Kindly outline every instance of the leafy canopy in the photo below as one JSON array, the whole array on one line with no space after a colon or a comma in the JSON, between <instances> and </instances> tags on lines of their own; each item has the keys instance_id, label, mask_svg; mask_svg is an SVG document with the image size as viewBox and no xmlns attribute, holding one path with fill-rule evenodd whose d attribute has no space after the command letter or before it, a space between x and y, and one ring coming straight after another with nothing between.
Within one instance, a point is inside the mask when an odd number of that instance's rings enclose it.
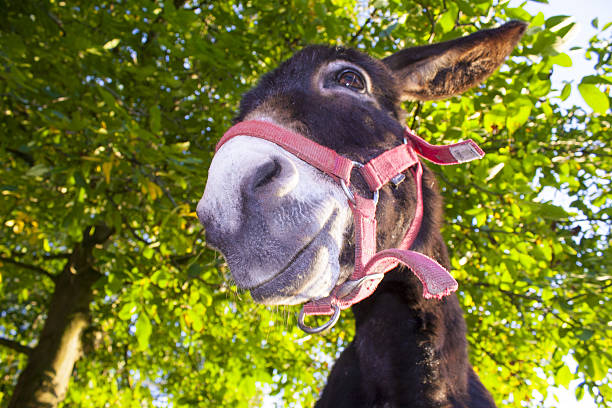
<instances>
[{"instance_id":1,"label":"leafy canopy","mask_svg":"<svg viewBox=\"0 0 612 408\"><path fill-rule=\"evenodd\" d=\"M509 62L484 85L454 100L407 104L411 126L432 143L474 138L487 152L485 159L462 167L436 168L446 201L446 236L468 324L472 363L498 403L539 405L551 383L564 386L578 378L577 395L588 391L602 407L612 401L609 370L612 366L609 303L611 292L610 218L612 214L610 129L611 29L601 24L586 53L597 65L577 88L593 111L558 106L572 92L569 84L555 90L549 78L554 66L571 66L572 60L557 47L571 28L564 15L546 19L493 0L372 1L367 4L344 0L154 1L25 1L3 3L0 31L0 294L0 406L7 406L16 378L28 362L26 353L16 353L17 345L33 346L38 342L56 276L86 227L103 224L115 229L108 242L93 249L94 266L103 274L94 287L90 325L83 337L84 356L77 362L64 404L79 407L162 405L191 406L258 406L271 395L289 405L312 406L337 353L352 337L350 313L327 335L310 337L295 328L294 308L270 310L256 305L232 285L221 257L205 248L205 237L193 212L204 186L215 143L230 123L241 96L263 74L309 42L351 45L380 58L403 47L445 40L516 18L532 24Z\"/></svg>"}]
</instances>

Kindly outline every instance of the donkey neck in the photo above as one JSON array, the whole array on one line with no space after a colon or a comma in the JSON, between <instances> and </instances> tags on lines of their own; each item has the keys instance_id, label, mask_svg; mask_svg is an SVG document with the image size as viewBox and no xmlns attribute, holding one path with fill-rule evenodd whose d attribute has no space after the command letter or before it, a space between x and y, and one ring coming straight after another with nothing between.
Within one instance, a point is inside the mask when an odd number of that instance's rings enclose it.
<instances>
[{"instance_id":1,"label":"donkey neck","mask_svg":"<svg viewBox=\"0 0 612 408\"><path fill-rule=\"evenodd\" d=\"M377 404L391 402L392 406L432 407L449 405L458 396L466 393L468 380L468 370L460 372L456 368L469 366L468 362L465 323L456 296L452 295L442 300L427 300L422 297L420 284L410 271L400 267L388 274L374 295L353 307L356 324L355 346L366 395Z\"/></svg>"}]
</instances>

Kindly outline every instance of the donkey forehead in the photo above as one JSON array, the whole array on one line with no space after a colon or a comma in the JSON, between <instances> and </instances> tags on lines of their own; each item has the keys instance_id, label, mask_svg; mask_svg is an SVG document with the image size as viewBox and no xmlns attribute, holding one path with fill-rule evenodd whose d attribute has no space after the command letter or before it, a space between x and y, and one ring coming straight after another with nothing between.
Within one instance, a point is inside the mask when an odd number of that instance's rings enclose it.
<instances>
[{"instance_id":1,"label":"donkey forehead","mask_svg":"<svg viewBox=\"0 0 612 408\"><path fill-rule=\"evenodd\" d=\"M318 45L319 46L309 46L298 52L289 59L280 64L277 68L263 76L255 88L244 95L240 108L239 117L244 115L258 104L270 97L282 95L288 92L300 91L306 93L312 92L316 84L314 80L320 74L325 73L325 68L331 65L341 68L342 64L351 65L358 68L361 73L365 73L371 80L373 88L371 91L376 94L382 94L391 96L395 95L395 84L393 76L390 71L382 62L356 50Z\"/></svg>"},{"instance_id":2,"label":"donkey forehead","mask_svg":"<svg viewBox=\"0 0 612 408\"><path fill-rule=\"evenodd\" d=\"M263 117L273 118L275 122L290 128L312 139L335 150L352 150L355 145L363 147L371 146L373 142L389 139L393 144L403 131L397 122L398 108L398 95L393 74L382 62L356 50L317 45L304 48L271 72L263 76L255 88L245 94L240 105L240 111L234 122ZM339 86L336 81L338 74L348 67L362 75L366 86L366 92L360 94Z\"/></svg>"}]
</instances>

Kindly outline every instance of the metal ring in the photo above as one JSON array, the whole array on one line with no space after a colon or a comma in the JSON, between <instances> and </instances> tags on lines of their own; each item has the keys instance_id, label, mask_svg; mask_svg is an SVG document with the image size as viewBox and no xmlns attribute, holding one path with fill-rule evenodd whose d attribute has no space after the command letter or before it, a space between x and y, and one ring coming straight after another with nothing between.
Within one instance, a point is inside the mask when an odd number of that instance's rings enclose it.
<instances>
[{"instance_id":1,"label":"metal ring","mask_svg":"<svg viewBox=\"0 0 612 408\"><path fill-rule=\"evenodd\" d=\"M356 204L356 202L354 194L343 179L340 179L340 183L343 190L348 199L352 202L350 203ZM372 200L373 200L375 205L377 205L379 200L379 191L377 190L373 192L373 196ZM352 161L354 167L358 168L362 168L365 166L361 163L356 161Z\"/></svg>"},{"instance_id":2,"label":"metal ring","mask_svg":"<svg viewBox=\"0 0 612 408\"><path fill-rule=\"evenodd\" d=\"M343 179L340 179L340 183L343 190L348 199L354 204L356 204L355 198L353 193L348 187Z\"/></svg>"},{"instance_id":3,"label":"metal ring","mask_svg":"<svg viewBox=\"0 0 612 408\"><path fill-rule=\"evenodd\" d=\"M331 306L335 309L331 319L321 326L317 327L313 327L307 326L304 322L304 318L305 316L304 311L303 307L298 317L298 324L299 328L305 332L310 334L314 334L319 333L335 325L339 318L341 309L338 305L332 304Z\"/></svg>"}]
</instances>

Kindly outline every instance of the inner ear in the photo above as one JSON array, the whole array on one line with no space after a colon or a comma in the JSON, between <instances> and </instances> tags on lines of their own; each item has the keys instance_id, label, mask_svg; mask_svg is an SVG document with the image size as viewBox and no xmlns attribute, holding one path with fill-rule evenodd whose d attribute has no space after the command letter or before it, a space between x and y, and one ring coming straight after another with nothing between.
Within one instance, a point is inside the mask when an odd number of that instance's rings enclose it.
<instances>
[{"instance_id":1,"label":"inner ear","mask_svg":"<svg viewBox=\"0 0 612 408\"><path fill-rule=\"evenodd\" d=\"M521 21L512 21L494 29L482 30L470 35L441 43L404 49L384 59L383 62L393 71L399 82L398 86L402 100L429 100L445 98L461 93L477 85L493 73L503 62L511 52L520 39L528 24Z\"/></svg>"}]
</instances>

